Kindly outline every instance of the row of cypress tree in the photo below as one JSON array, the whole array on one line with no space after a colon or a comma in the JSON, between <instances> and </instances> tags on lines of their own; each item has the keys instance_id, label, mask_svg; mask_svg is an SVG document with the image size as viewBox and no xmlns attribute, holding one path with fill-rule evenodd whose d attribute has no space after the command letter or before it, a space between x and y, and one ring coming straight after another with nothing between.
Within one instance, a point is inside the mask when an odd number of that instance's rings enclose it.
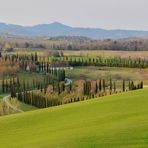
<instances>
[{"instance_id":1,"label":"row of cypress tree","mask_svg":"<svg viewBox=\"0 0 148 148\"><path fill-rule=\"evenodd\" d=\"M96 58L92 57L62 57L55 59L61 61L65 61L69 62L69 65L72 66L101 66L118 67L122 67L139 68L144 68L148 67L148 61L145 59L137 58L139 59L131 59L129 56L129 58L113 57L103 57L99 56L101 57L94 57Z\"/></svg>"},{"instance_id":2,"label":"row of cypress tree","mask_svg":"<svg viewBox=\"0 0 148 148\"><path fill-rule=\"evenodd\" d=\"M96 94L99 92L103 92L101 91L105 92L108 88L109 87L109 88L110 93L114 93L112 92L116 93L117 92L116 85L116 81L112 81L112 79L110 79L109 84L109 85L106 83L105 79L102 80L101 78L99 81L99 85L96 81L95 93ZM128 87L127 89L126 86L126 82L127 81L123 80L122 85L122 91L124 92L128 90L130 91L131 90L142 89L143 87L143 81L139 82L141 83L135 84L134 83L134 82L129 80ZM91 81L86 81L83 85L84 95L91 95L91 89L92 91L91 85Z\"/></svg>"},{"instance_id":3,"label":"row of cypress tree","mask_svg":"<svg viewBox=\"0 0 148 148\"><path fill-rule=\"evenodd\" d=\"M107 87L110 87L108 88L111 93L116 93L116 82L111 79L110 80L109 86L106 85L106 81L104 79L102 80L100 79L99 83L100 84L96 83L96 89L94 94L91 93L91 81L86 81L83 86L84 90L84 95L80 97L76 97L68 99L68 101L63 100L62 98L56 95L55 96L57 97L51 97L50 95L46 94L45 94L42 92L46 90L45 89L38 91L28 91L26 90L22 92L17 93L17 98L21 101L25 103L30 104L39 108L44 108L52 106L60 105L64 103L70 103L75 102L82 101L86 99L94 98L94 97L98 92L99 94L99 96L106 95L105 93L101 94L103 93L100 94L100 92L105 92L107 91ZM130 91L133 90L139 89L143 88L143 82L137 83L139 84L134 84L134 82L133 81L129 81L129 86L128 86ZM65 91L65 84L64 86L59 83L57 85L57 90L58 94L63 93L61 92ZM122 85L123 89L123 93L125 91L127 91L126 84L125 85L126 81L124 79Z\"/></svg>"},{"instance_id":4,"label":"row of cypress tree","mask_svg":"<svg viewBox=\"0 0 148 148\"><path fill-rule=\"evenodd\" d=\"M130 58L112 57L91 57L57 57L59 58L53 57L46 57L38 56L37 53L33 53L35 54L25 55L27 54L21 55L18 54L14 55L5 55L1 57L0 56L1 61L7 61L7 60L15 63L18 62L22 67L20 68L25 69L28 64L29 63L33 63L39 66L39 71L48 71L50 63L53 62L57 61L61 61L68 62L70 66L101 66L118 67L123 67L140 68L144 68L148 67L148 60L140 58L134 59Z\"/></svg>"},{"instance_id":5,"label":"row of cypress tree","mask_svg":"<svg viewBox=\"0 0 148 148\"><path fill-rule=\"evenodd\" d=\"M15 95L14 94L20 91L32 90L39 89L43 89L48 88L46 87L50 84L54 86L56 82L57 83L58 83L62 81L65 81L65 70L61 70L53 69L48 72L50 73L46 73L41 80L35 79L29 81L25 80L22 80L20 81L19 77L13 77L9 79L4 79L4 76L1 83L1 88L0 86L1 93L9 93L11 92L13 97L15 97Z\"/></svg>"}]
</instances>

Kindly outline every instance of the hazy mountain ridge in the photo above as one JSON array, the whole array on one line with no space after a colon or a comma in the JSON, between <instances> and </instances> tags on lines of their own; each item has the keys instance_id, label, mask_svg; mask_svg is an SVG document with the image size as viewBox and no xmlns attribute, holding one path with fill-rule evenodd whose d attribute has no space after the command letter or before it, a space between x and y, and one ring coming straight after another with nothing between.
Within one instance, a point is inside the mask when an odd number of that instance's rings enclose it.
<instances>
[{"instance_id":1,"label":"hazy mountain ridge","mask_svg":"<svg viewBox=\"0 0 148 148\"><path fill-rule=\"evenodd\" d=\"M29 27L27 26L28 27L23 26L10 24L0 23L0 34L7 34L19 36L37 37L38 36L54 37L61 36L82 36L94 39L105 39L109 38L114 39L126 38L137 37L144 37L148 36L148 31L144 31L128 30L109 30L93 28L87 28L73 27L67 26L63 24L56 22L55 23L47 24L42 24Z\"/></svg>"}]
</instances>

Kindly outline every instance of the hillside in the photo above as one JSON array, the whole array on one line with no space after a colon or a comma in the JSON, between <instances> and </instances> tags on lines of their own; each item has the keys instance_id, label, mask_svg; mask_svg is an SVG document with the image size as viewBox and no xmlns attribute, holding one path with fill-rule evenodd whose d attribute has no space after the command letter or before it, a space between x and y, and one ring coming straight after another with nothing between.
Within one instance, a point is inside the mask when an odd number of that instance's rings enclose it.
<instances>
[{"instance_id":1,"label":"hillside","mask_svg":"<svg viewBox=\"0 0 148 148\"><path fill-rule=\"evenodd\" d=\"M77 103L35 111L19 114L2 117L0 117L0 140L1 138L0 146L1 148L10 147L33 148L40 147L58 147L63 148L76 147L84 148L91 147L127 147L147 147L148 145L148 89L134 91L121 94L115 95Z\"/></svg>"},{"instance_id":2,"label":"hillside","mask_svg":"<svg viewBox=\"0 0 148 148\"><path fill-rule=\"evenodd\" d=\"M148 36L148 31L127 30L115 29L117 30L108 30L97 28L88 28L72 27L56 22L55 23L47 24L43 24L32 26L23 26L10 24L0 23L0 34L3 35L11 35L18 36L37 37L44 36L48 37L65 36L82 36L94 39L109 39L107 38L116 39L124 38L139 37L144 37Z\"/></svg>"}]
</instances>

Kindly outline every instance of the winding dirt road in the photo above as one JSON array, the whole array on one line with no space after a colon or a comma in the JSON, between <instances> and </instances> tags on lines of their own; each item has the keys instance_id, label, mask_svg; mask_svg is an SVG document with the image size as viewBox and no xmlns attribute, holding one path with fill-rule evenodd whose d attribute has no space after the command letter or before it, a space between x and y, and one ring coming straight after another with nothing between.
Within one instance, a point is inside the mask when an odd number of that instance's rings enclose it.
<instances>
[{"instance_id":1,"label":"winding dirt road","mask_svg":"<svg viewBox=\"0 0 148 148\"><path fill-rule=\"evenodd\" d=\"M19 109L15 106L11 104L8 100L10 99L10 95L3 97L3 102L11 109L16 112L22 113L23 112L25 111Z\"/></svg>"}]
</instances>

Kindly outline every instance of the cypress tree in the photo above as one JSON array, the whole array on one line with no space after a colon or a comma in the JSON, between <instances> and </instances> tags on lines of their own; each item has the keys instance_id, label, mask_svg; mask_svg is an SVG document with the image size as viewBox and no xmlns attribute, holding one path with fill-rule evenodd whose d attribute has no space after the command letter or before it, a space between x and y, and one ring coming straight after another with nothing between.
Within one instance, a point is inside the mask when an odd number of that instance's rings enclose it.
<instances>
[{"instance_id":1,"label":"cypress tree","mask_svg":"<svg viewBox=\"0 0 148 148\"><path fill-rule=\"evenodd\" d=\"M143 89L143 80L140 85L140 88Z\"/></svg>"},{"instance_id":2,"label":"cypress tree","mask_svg":"<svg viewBox=\"0 0 148 148\"><path fill-rule=\"evenodd\" d=\"M43 72L44 69L43 62L41 64L41 71Z\"/></svg>"},{"instance_id":3,"label":"cypress tree","mask_svg":"<svg viewBox=\"0 0 148 148\"><path fill-rule=\"evenodd\" d=\"M116 82L114 80L114 93L116 93Z\"/></svg>"},{"instance_id":4,"label":"cypress tree","mask_svg":"<svg viewBox=\"0 0 148 148\"><path fill-rule=\"evenodd\" d=\"M106 89L105 86L105 79L103 79L103 89L104 93Z\"/></svg>"},{"instance_id":5,"label":"cypress tree","mask_svg":"<svg viewBox=\"0 0 148 148\"><path fill-rule=\"evenodd\" d=\"M99 83L99 90L101 93L102 89L102 82L100 78Z\"/></svg>"},{"instance_id":6,"label":"cypress tree","mask_svg":"<svg viewBox=\"0 0 148 148\"><path fill-rule=\"evenodd\" d=\"M26 87L25 80L23 80L23 91L25 92L26 91Z\"/></svg>"},{"instance_id":7,"label":"cypress tree","mask_svg":"<svg viewBox=\"0 0 148 148\"><path fill-rule=\"evenodd\" d=\"M12 82L15 88L15 78L13 76Z\"/></svg>"},{"instance_id":8,"label":"cypress tree","mask_svg":"<svg viewBox=\"0 0 148 148\"><path fill-rule=\"evenodd\" d=\"M8 82L6 78L6 86L5 84L6 89L5 89L7 93L8 91Z\"/></svg>"},{"instance_id":9,"label":"cypress tree","mask_svg":"<svg viewBox=\"0 0 148 148\"><path fill-rule=\"evenodd\" d=\"M69 90L72 91L72 83L70 81Z\"/></svg>"},{"instance_id":10,"label":"cypress tree","mask_svg":"<svg viewBox=\"0 0 148 148\"><path fill-rule=\"evenodd\" d=\"M47 61L47 74L49 71L49 63Z\"/></svg>"},{"instance_id":11,"label":"cypress tree","mask_svg":"<svg viewBox=\"0 0 148 148\"><path fill-rule=\"evenodd\" d=\"M95 92L96 95L98 91L98 85L96 81Z\"/></svg>"},{"instance_id":12,"label":"cypress tree","mask_svg":"<svg viewBox=\"0 0 148 148\"><path fill-rule=\"evenodd\" d=\"M123 92L125 92L125 80L123 80Z\"/></svg>"},{"instance_id":13,"label":"cypress tree","mask_svg":"<svg viewBox=\"0 0 148 148\"><path fill-rule=\"evenodd\" d=\"M132 90L131 85L130 79L129 81L129 91Z\"/></svg>"},{"instance_id":14,"label":"cypress tree","mask_svg":"<svg viewBox=\"0 0 148 148\"><path fill-rule=\"evenodd\" d=\"M17 78L17 92L21 91L20 90L20 81L18 76Z\"/></svg>"},{"instance_id":15,"label":"cypress tree","mask_svg":"<svg viewBox=\"0 0 148 148\"><path fill-rule=\"evenodd\" d=\"M38 61L38 56L36 51L35 53L35 59L34 57L35 61Z\"/></svg>"},{"instance_id":16,"label":"cypress tree","mask_svg":"<svg viewBox=\"0 0 148 148\"><path fill-rule=\"evenodd\" d=\"M2 93L5 93L5 82L3 77L2 84Z\"/></svg>"},{"instance_id":17,"label":"cypress tree","mask_svg":"<svg viewBox=\"0 0 148 148\"><path fill-rule=\"evenodd\" d=\"M33 88L34 90L35 88L35 82L33 78L33 84L32 82Z\"/></svg>"},{"instance_id":18,"label":"cypress tree","mask_svg":"<svg viewBox=\"0 0 148 148\"><path fill-rule=\"evenodd\" d=\"M41 86L40 90L41 88L41 92L43 92L43 88L41 83L40 87Z\"/></svg>"},{"instance_id":19,"label":"cypress tree","mask_svg":"<svg viewBox=\"0 0 148 148\"><path fill-rule=\"evenodd\" d=\"M83 86L83 94L86 95L86 83L84 83Z\"/></svg>"},{"instance_id":20,"label":"cypress tree","mask_svg":"<svg viewBox=\"0 0 148 148\"><path fill-rule=\"evenodd\" d=\"M131 90L134 90L135 88L133 80L131 83Z\"/></svg>"},{"instance_id":21,"label":"cypress tree","mask_svg":"<svg viewBox=\"0 0 148 148\"><path fill-rule=\"evenodd\" d=\"M27 90L29 90L30 89L29 82L28 80L27 82Z\"/></svg>"},{"instance_id":22,"label":"cypress tree","mask_svg":"<svg viewBox=\"0 0 148 148\"><path fill-rule=\"evenodd\" d=\"M60 88L59 82L58 81L57 87L58 91L58 95L61 93Z\"/></svg>"},{"instance_id":23,"label":"cypress tree","mask_svg":"<svg viewBox=\"0 0 148 148\"><path fill-rule=\"evenodd\" d=\"M110 92L112 92L112 79L110 77Z\"/></svg>"},{"instance_id":24,"label":"cypress tree","mask_svg":"<svg viewBox=\"0 0 148 148\"><path fill-rule=\"evenodd\" d=\"M31 105L33 105L34 95L32 90L31 95L31 99L32 97L31 101Z\"/></svg>"},{"instance_id":25,"label":"cypress tree","mask_svg":"<svg viewBox=\"0 0 148 148\"><path fill-rule=\"evenodd\" d=\"M55 80L52 81L53 91L55 90L54 81Z\"/></svg>"},{"instance_id":26,"label":"cypress tree","mask_svg":"<svg viewBox=\"0 0 148 148\"><path fill-rule=\"evenodd\" d=\"M61 86L63 88L61 88L64 93L65 90L65 83L63 82L62 81Z\"/></svg>"}]
</instances>

